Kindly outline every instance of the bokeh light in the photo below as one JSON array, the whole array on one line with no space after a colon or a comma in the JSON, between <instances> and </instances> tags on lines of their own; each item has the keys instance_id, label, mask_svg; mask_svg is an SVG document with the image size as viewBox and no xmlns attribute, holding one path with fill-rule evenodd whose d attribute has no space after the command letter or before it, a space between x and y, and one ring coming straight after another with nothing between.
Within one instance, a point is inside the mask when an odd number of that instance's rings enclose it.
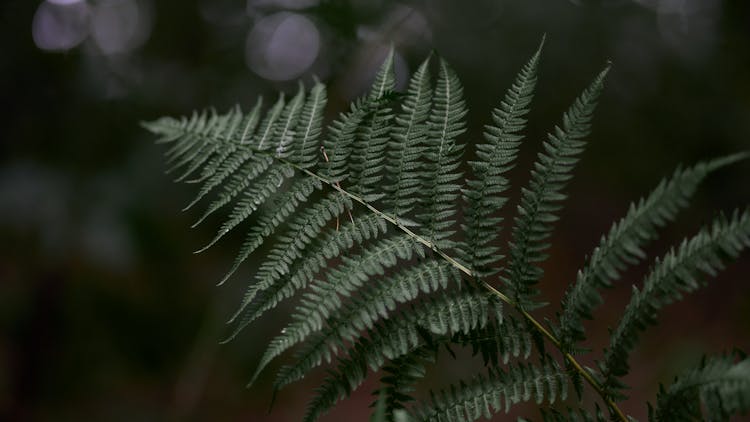
<instances>
[{"instance_id":1,"label":"bokeh light","mask_svg":"<svg viewBox=\"0 0 750 422\"><path fill-rule=\"evenodd\" d=\"M141 46L149 38L152 24L152 16L150 4L144 1L128 0L101 0L93 7L91 24L92 38L101 52L109 55L127 53Z\"/></svg>"},{"instance_id":2,"label":"bokeh light","mask_svg":"<svg viewBox=\"0 0 750 422\"><path fill-rule=\"evenodd\" d=\"M316 26L310 19L303 15L289 12L279 12L260 19L253 27L247 36L246 45L246 64L258 75L268 80L283 81L293 79L301 75L313 65L320 52L320 33Z\"/></svg>"},{"instance_id":3,"label":"bokeh light","mask_svg":"<svg viewBox=\"0 0 750 422\"><path fill-rule=\"evenodd\" d=\"M50 51L64 51L76 47L86 39L89 33L89 25L90 9L86 2L79 0L47 0L40 4L35 13L32 23L32 35L34 42L39 49Z\"/></svg>"}]
</instances>

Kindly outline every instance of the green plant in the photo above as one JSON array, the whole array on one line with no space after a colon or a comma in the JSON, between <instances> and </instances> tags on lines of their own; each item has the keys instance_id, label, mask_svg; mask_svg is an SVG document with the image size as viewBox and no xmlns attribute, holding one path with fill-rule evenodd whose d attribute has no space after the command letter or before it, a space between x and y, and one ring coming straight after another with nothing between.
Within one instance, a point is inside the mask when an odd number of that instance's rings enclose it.
<instances>
[{"instance_id":1,"label":"green plant","mask_svg":"<svg viewBox=\"0 0 750 422\"><path fill-rule=\"evenodd\" d=\"M164 118L143 125L171 146L166 153L172 171L182 170L177 179L202 186L187 210L211 193L215 196L196 224L224 206L234 207L206 249L246 220L252 221L235 263L220 285L261 245L269 246L236 314L230 320L235 327L228 339L285 299L301 296L290 323L269 344L252 380L275 358L295 345L294 362L279 369L274 386L276 391L326 362L335 365L307 409L305 420L314 420L361 384L370 371L382 373L376 414L383 420L403 419L406 411L419 420L472 421L529 400L537 402L545 420L606 420L627 420L617 403L626 397L622 377L628 373L628 356L645 327L656 322L657 310L696 289L750 243L750 213L741 210L722 216L654 262L641 287L636 289L596 368L584 368L574 356L588 352L579 345L587 338L582 324L602 301L599 290L610 286L628 267L646 258L643 248L685 206L701 181L712 171L748 156L741 153L678 169L647 196L631 205L626 215L611 227L567 291L555 321L540 322L532 313L541 306L537 285L543 274L539 264L546 259L547 242L565 196L563 190L584 147L594 109L609 68L604 69L573 103L545 142L521 196L504 258L498 241L509 182L505 175L514 165L535 86L541 46L517 76L486 129L465 183L462 171L463 145L455 141L464 131L466 110L459 81L444 59L437 60L437 83L432 89L429 57L413 75L406 94L394 93L393 54L385 60L368 95L355 101L323 134L322 125L327 89L317 81L308 93L301 88L289 101L283 95L263 114L261 100L245 115L238 107L223 115L207 112L180 119ZM653 421L700 419L704 411L714 420L750 409L750 360L734 354L708 359L661 391L650 414ZM415 404L411 392L439 351L452 345L471 348L485 363L485 371ZM586 383L598 396L595 409L583 399ZM554 405L567 398L570 385L580 400Z\"/></svg>"}]
</instances>

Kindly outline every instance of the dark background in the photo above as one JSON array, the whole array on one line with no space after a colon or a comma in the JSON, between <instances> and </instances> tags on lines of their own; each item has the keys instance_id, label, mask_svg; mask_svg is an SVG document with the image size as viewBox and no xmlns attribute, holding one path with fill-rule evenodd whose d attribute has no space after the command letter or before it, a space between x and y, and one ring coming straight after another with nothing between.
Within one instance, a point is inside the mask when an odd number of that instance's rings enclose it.
<instances>
[{"instance_id":1,"label":"dark background","mask_svg":"<svg viewBox=\"0 0 750 422\"><path fill-rule=\"evenodd\" d=\"M490 112L545 32L548 36L527 141L513 180L522 185L542 139L574 97L609 59L614 63L585 155L568 190L571 196L557 228L543 286L553 304L609 224L678 165L750 148L750 2L711 0L566 1L562 0L489 1L145 0L5 0L0 8L0 407L0 421L299 420L317 379L308 379L283 392L272 414L267 415L271 374L247 391L244 387L262 350L291 308L283 306L227 346L217 344L254 264L250 262L225 288L213 286L230 264L240 239L235 236L200 256L190 253L211 238L213 226L190 230L195 214L178 212L191 196L191 190L165 177L160 149L137 123L213 105L222 111L239 101L247 110L258 95L294 89L297 77L309 81L314 73L329 84L329 118L345 108L347 102L362 93L391 42L397 50L397 70L402 82L432 48L451 62L464 82L470 113L468 143L478 138ZM661 313L661 325L649 330L632 358L631 396L624 409L645 420L645 400L652 400L659 382L668 382L680 368L696 363L702 354L750 347L747 334L750 317L750 256L745 254L706 289ZM693 207L667 228L650 251L657 255L721 211L746 206L750 197L750 163L744 162L713 175L697 194ZM630 272L607 297L591 327L591 346L601 347L645 267ZM324 420L364 420L374 384L367 384L354 398L342 404ZM461 373L459 365L444 365L429 382L440 386Z\"/></svg>"}]
</instances>

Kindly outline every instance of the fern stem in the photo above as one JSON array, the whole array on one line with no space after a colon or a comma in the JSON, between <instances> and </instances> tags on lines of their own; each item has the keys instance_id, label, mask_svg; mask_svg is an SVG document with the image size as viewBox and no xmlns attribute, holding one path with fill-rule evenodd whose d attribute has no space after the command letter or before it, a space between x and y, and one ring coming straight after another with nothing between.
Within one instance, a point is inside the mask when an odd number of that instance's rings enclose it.
<instances>
[{"instance_id":1,"label":"fern stem","mask_svg":"<svg viewBox=\"0 0 750 422\"><path fill-rule=\"evenodd\" d=\"M442 251L432 242L419 235L401 223L397 218L379 210L357 195L351 193L342 188L338 184L327 179L286 159L269 155L281 162L309 176L317 179L362 205L375 214L394 225L412 238L430 249L457 269L469 276L473 280L478 281L484 288L515 309L528 321L562 353L564 358L590 385L600 396L610 410L617 419L623 422L628 422L628 418L611 398L605 392L602 385L577 361L573 355L562 350L561 341L557 338L536 319L509 297L485 281L480 279L467 267L454 258Z\"/></svg>"},{"instance_id":2,"label":"fern stem","mask_svg":"<svg viewBox=\"0 0 750 422\"><path fill-rule=\"evenodd\" d=\"M485 288L503 301L512 306L525 318L545 337L560 351L567 362L572 365L600 396L610 409L617 417L620 421L627 422L627 418L617 405L605 392L602 385L592 377L590 373L584 369L571 353L563 352L560 340L558 339L538 321L530 314L516 305L510 298L485 281L479 280L484 288Z\"/></svg>"}]
</instances>

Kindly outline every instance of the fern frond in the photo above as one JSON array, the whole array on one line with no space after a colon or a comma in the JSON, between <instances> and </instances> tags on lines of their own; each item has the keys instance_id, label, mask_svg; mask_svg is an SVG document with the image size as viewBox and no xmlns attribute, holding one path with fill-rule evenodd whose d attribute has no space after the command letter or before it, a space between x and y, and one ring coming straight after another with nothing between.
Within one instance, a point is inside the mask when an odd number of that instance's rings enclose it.
<instances>
[{"instance_id":1,"label":"fern frond","mask_svg":"<svg viewBox=\"0 0 750 422\"><path fill-rule=\"evenodd\" d=\"M462 145L457 139L465 130L467 112L459 79L442 58L433 91L427 58L416 71L405 94L394 93L393 49L382 65L368 94L357 100L322 132L323 112L327 99L325 86L317 80L308 92L302 85L290 99L282 96L264 113L261 100L245 115L238 106L221 115L210 109L185 118L144 123L166 146L167 167L177 180L200 184L197 194L185 209L208 202L196 225L220 209L229 211L205 249L250 221L239 252L221 285L250 257L261 263L230 321L229 341L251 322L296 295L299 299L287 325L267 346L252 379L281 354L294 347L293 361L279 370L273 390L300 379L324 363L336 363L306 411L305 420L314 420L363 383L370 371L382 370L378 417L394 421L410 407L413 388L442 346L455 357L451 345L468 348L485 361L484 374L433 395L432 405L414 405L419 420L467 421L490 415L522 401L550 402L541 407L544 420L605 420L600 408L551 405L565 396L570 381L581 399L584 382L588 383L615 420L629 420L615 401L622 397L620 377L628 372L627 357L643 328L654 323L657 310L696 289L706 274L712 275L750 243L750 212L736 213L729 219L721 218L657 262L629 304L596 371L586 368L574 356L577 342L585 338L582 323L601 301L598 289L610 286L628 266L644 258L643 248L686 203L702 179L713 170L749 155L739 154L678 170L637 203L605 235L564 297L558 325L542 322L529 312L540 305L536 297L549 237L565 196L563 192L582 151L608 68L602 71L566 111L536 157L528 188L523 189L512 229L506 268L498 266L503 257L497 244L509 182L505 175L515 164L535 86L541 46L523 67L493 115L470 166L472 174L463 184ZM713 418L748 410L748 365L727 360L708 363L678 379L670 389L661 391L653 415L659 421L680 410L685 418L701 418L701 400ZM530 356L533 343L541 358L539 364L517 363ZM506 288L502 292L485 279L498 273ZM459 206L463 211L460 240L456 233ZM504 303L517 311L516 317L502 315ZM546 353L549 344L559 352Z\"/></svg>"},{"instance_id":2,"label":"fern frond","mask_svg":"<svg viewBox=\"0 0 750 422\"><path fill-rule=\"evenodd\" d=\"M527 359L530 355L532 347L532 340L531 335L524 325L511 315L505 315L501 324L491 321L485 326L467 333L460 333L453 336L450 342L471 348L474 355L481 354L484 364L490 366L499 366L500 362L507 364L511 357Z\"/></svg>"},{"instance_id":3,"label":"fern frond","mask_svg":"<svg viewBox=\"0 0 750 422\"><path fill-rule=\"evenodd\" d=\"M281 174L291 177L293 173L292 169L273 161L271 157L263 156L253 159L251 150L250 155L245 161L245 165L232 175L230 181L225 184L217 199L212 202L207 209L193 226L194 227L203 222L207 217L220 208L229 203L241 192L252 185L253 175L257 175L265 168L263 163L268 163L269 168L273 166L271 178ZM285 106L282 94L262 123L258 137L256 149L262 151L269 149L275 135L289 137L289 128L294 126L304 92L300 89L299 93ZM246 204L240 204L233 217L247 212L248 208L252 208L253 200ZM282 148L283 144L290 141L284 139L279 141L278 148ZM238 154L239 157L244 157L244 154Z\"/></svg>"},{"instance_id":4,"label":"fern frond","mask_svg":"<svg viewBox=\"0 0 750 422\"><path fill-rule=\"evenodd\" d=\"M237 201L227 220L221 225L215 237L204 247L196 251L196 253L203 252L214 244L222 237L248 218L271 198L279 189L286 180L294 176L294 171L286 166L275 166L263 175L262 179L252 185L247 187L241 198Z\"/></svg>"},{"instance_id":5,"label":"fern frond","mask_svg":"<svg viewBox=\"0 0 750 422\"><path fill-rule=\"evenodd\" d=\"M331 192L319 201L302 210L294 216L286 233L280 235L258 270L255 277L260 282L270 285L288 272L292 262L301 257L304 250L323 230L327 223L344 213L345 209L350 209L352 205L351 201L337 192ZM252 237L250 232L231 268L218 284L222 285L227 280L262 242L263 238Z\"/></svg>"},{"instance_id":6,"label":"fern frond","mask_svg":"<svg viewBox=\"0 0 750 422\"><path fill-rule=\"evenodd\" d=\"M633 295L617 327L612 333L602 366L602 371L607 379L606 386L614 390L618 384L616 377L620 377L628 373L629 367L627 362L629 353L636 343L639 333L649 325L656 324L656 312L664 306L681 299L683 294L694 291L700 287L706 277L712 277L723 268L726 259L735 258L742 250L750 245L750 213L735 211L730 219L721 216L715 220L710 227L705 227L689 240L684 240L676 250L672 249L661 259L657 259L651 271L646 277L641 291L633 286Z\"/></svg>"},{"instance_id":7,"label":"fern frond","mask_svg":"<svg viewBox=\"0 0 750 422\"><path fill-rule=\"evenodd\" d=\"M533 168L529 187L523 190L520 204L512 233L512 241L510 247L510 262L505 278L515 302L525 309L532 309L539 306L532 299L538 292L535 286L543 274L543 270L534 264L546 259L545 251L549 246L546 241L552 230L552 223L558 219L556 213L562 206L558 204L566 197L561 191L572 176L572 171L585 145L583 138L589 134L591 120L609 68L607 66L595 79L591 85L587 87L563 116L562 128L556 127L554 133L548 135L548 141L543 144L544 151L540 152Z\"/></svg>"},{"instance_id":8,"label":"fern frond","mask_svg":"<svg viewBox=\"0 0 750 422\"><path fill-rule=\"evenodd\" d=\"M300 304L292 315L293 321L282 330L281 334L271 341L259 364L251 384L268 363L290 347L304 340L311 332L320 330L330 315L342 306L342 298L349 297L354 290L358 289L372 277L378 275L383 275L386 269L395 266L398 262L411 259L415 253L423 256L424 252L422 245L415 242L406 234L382 240L370 246L357 256L352 257L342 256L342 264L327 272L327 280L312 283L310 291L304 294Z\"/></svg>"},{"instance_id":9,"label":"fern frond","mask_svg":"<svg viewBox=\"0 0 750 422\"><path fill-rule=\"evenodd\" d=\"M523 68L506 94L499 107L493 110L492 116L493 124L485 126L484 136L487 143L477 144L477 161L469 162L476 179L469 180L463 194L466 205L464 213L465 222L462 227L466 239L461 245L461 256L465 263L478 275L482 277L490 276L498 271L495 267L502 257L498 252L499 248L493 244L497 238L503 218L493 215L505 205L507 199L503 194L509 187L509 181L503 175L513 167L517 156L522 137L519 133L523 130L536 83L536 75L539 59L543 45L543 40L537 51Z\"/></svg>"},{"instance_id":10,"label":"fern frond","mask_svg":"<svg viewBox=\"0 0 750 422\"><path fill-rule=\"evenodd\" d=\"M273 164L272 159L266 156L260 156L255 153L256 149L260 150L263 144L268 142L274 131L274 125L284 109L284 95L280 95L273 107L268 111L252 141L242 149L237 151L223 163L215 174L205 181L198 194L183 210L187 210L193 206L208 193L221 184L221 190L218 194L218 198L212 202L202 216L193 226L200 224L206 217L228 203L238 194L248 186L252 180ZM229 182L224 181L230 176Z\"/></svg>"},{"instance_id":11,"label":"fern frond","mask_svg":"<svg viewBox=\"0 0 750 422\"><path fill-rule=\"evenodd\" d=\"M227 161L235 152L239 148L246 148L258 124L260 119L263 100L259 97L252 109L243 119L240 124L233 133L229 135L218 154L211 158L201 171L201 175L197 179L189 180L188 183L200 183L215 175L219 171L223 171L226 167ZM200 191L205 191L203 195L207 194L217 183L209 187L205 186ZM193 202L200 200L203 196L199 195ZM235 166L239 166L238 162Z\"/></svg>"},{"instance_id":12,"label":"fern frond","mask_svg":"<svg viewBox=\"0 0 750 422\"><path fill-rule=\"evenodd\" d=\"M164 172L167 174L173 173L182 168L186 168L181 175L174 179L176 182L180 182L188 175L194 171L210 154L213 149L217 148L224 140L223 136L227 126L231 120L235 117L236 108L225 115L219 115L212 109L210 118L202 129L194 131L188 132L185 136L187 147L173 156L167 158L166 163L171 166Z\"/></svg>"},{"instance_id":13,"label":"fern frond","mask_svg":"<svg viewBox=\"0 0 750 422\"><path fill-rule=\"evenodd\" d=\"M244 117L239 106L237 106L224 116L223 121L216 129L214 133L202 148L195 155L190 161L189 165L183 173L175 179L175 182L182 182L202 167L206 168L206 163L220 155L220 151L226 148L232 148L228 144L232 143L232 137L241 123Z\"/></svg>"},{"instance_id":14,"label":"fern frond","mask_svg":"<svg viewBox=\"0 0 750 422\"><path fill-rule=\"evenodd\" d=\"M392 47L376 76L374 83L368 95L368 101L375 106L356 133L350 161L350 176L347 181L350 191L364 197L371 195L375 186L382 178L382 171L384 167L385 153L393 115L391 108L386 105L384 100L393 90L395 86L395 76L393 67L394 51Z\"/></svg>"},{"instance_id":15,"label":"fern frond","mask_svg":"<svg viewBox=\"0 0 750 422\"><path fill-rule=\"evenodd\" d=\"M372 395L384 395L386 407L385 416L385 421L396 421L396 414L405 413L407 404L416 400L411 394L414 390L414 385L425 376L426 372L425 364L436 361L437 349L434 345L426 345L418 348L413 351L395 359L383 367L383 374L380 379L381 388L374 391Z\"/></svg>"},{"instance_id":16,"label":"fern frond","mask_svg":"<svg viewBox=\"0 0 750 422\"><path fill-rule=\"evenodd\" d=\"M306 202L315 190L319 190L324 187L319 180L312 178L300 178L289 189L272 198L267 211L260 216L255 225L251 227L240 249L234 268L238 267L254 250L262 244L263 240L272 234L275 229L297 210L301 203ZM260 197L269 198L273 192L269 189L260 187L253 189L245 194L246 198L240 201L228 220L223 224L213 239L205 246L196 252L201 252L211 247L239 224L250 216L265 200L261 201ZM270 183L276 183L277 189L286 177L286 173L275 181L271 178Z\"/></svg>"},{"instance_id":17,"label":"fern frond","mask_svg":"<svg viewBox=\"0 0 750 422\"><path fill-rule=\"evenodd\" d=\"M338 230L329 230L325 237L317 240L314 249L305 254L303 259L295 263L288 274L271 273L270 277L262 279L249 288L239 308L228 322L233 323L239 319L232 333L224 342L230 341L246 326L269 310L275 307L283 300L289 298L298 291L307 287L319 270L325 267L329 259L335 258L345 251L369 239L376 238L387 229L384 223L377 215L365 215L357 218L353 221L344 225Z\"/></svg>"},{"instance_id":18,"label":"fern frond","mask_svg":"<svg viewBox=\"0 0 750 422\"><path fill-rule=\"evenodd\" d=\"M327 95L325 86L316 79L314 85L302 110L299 124L300 130L300 135L299 146L296 150L293 161L301 168L305 169L313 167L317 165L320 156L319 149L320 145L319 140L322 130L323 113L327 102Z\"/></svg>"},{"instance_id":19,"label":"fern frond","mask_svg":"<svg viewBox=\"0 0 750 422\"><path fill-rule=\"evenodd\" d=\"M215 109L210 109L210 114L206 109L199 114L194 113L190 120L183 120L177 124L172 124L172 129L176 129L178 133L184 131L184 136L179 136L174 139L176 142L164 153L166 165L171 166L178 160L191 152L194 147L207 139L212 127L218 119ZM167 169L167 174L171 171Z\"/></svg>"},{"instance_id":20,"label":"fern frond","mask_svg":"<svg viewBox=\"0 0 750 422\"><path fill-rule=\"evenodd\" d=\"M670 179L663 179L649 195L635 204L631 203L627 214L610 228L607 235L603 237L583 269L578 272L576 282L567 291L562 302L562 314L560 318L560 340L569 351L573 343L585 339L582 319L592 319L592 310L603 301L597 289L610 287L612 281L617 280L623 270L645 258L644 246L656 237L658 228L673 220L676 214L686 206L699 185L708 174L724 166L746 158L749 154L736 154L697 164L689 169L678 168Z\"/></svg>"},{"instance_id":21,"label":"fern frond","mask_svg":"<svg viewBox=\"0 0 750 422\"><path fill-rule=\"evenodd\" d=\"M507 371L497 368L490 368L487 375L479 375L469 382L450 386L449 390L432 393L432 405L418 409L417 414L419 420L426 421L468 422L483 418L491 418L493 414L504 409L506 413L514 405L521 402L533 400L537 405L546 401L552 403L566 398L568 386L567 375L553 359L548 359L537 365L514 365L509 367Z\"/></svg>"},{"instance_id":22,"label":"fern frond","mask_svg":"<svg viewBox=\"0 0 750 422\"><path fill-rule=\"evenodd\" d=\"M328 378L316 391L316 396L308 407L304 420L313 421L328 410L339 400L348 395L362 383L367 375L369 366L374 372L382 367L387 359L393 360L410 352L420 346L420 330L426 330L430 333L441 336L454 334L460 332L467 333L474 329L483 327L492 318L498 323L502 321L502 308L499 302L482 292L474 292L467 289L455 294L444 294L436 299L424 299L397 318L391 318L376 324L374 328L367 331L367 336L358 341L337 364L337 369L330 372Z\"/></svg>"},{"instance_id":23,"label":"fern frond","mask_svg":"<svg viewBox=\"0 0 750 422\"><path fill-rule=\"evenodd\" d=\"M397 218L405 215L414 208L418 201L418 195L421 185L420 173L421 167L420 157L424 150L424 146L427 136L427 121L432 100L432 93L429 68L430 58L428 57L420 66L410 80L408 90L402 105L401 113L396 116L387 153L388 159L386 163L387 181L384 187L386 195L384 199L386 206Z\"/></svg>"},{"instance_id":24,"label":"fern frond","mask_svg":"<svg viewBox=\"0 0 750 422\"><path fill-rule=\"evenodd\" d=\"M359 338L361 330L372 329L378 320L387 318L397 305L416 299L420 293L429 294L448 287L449 282L460 283L460 277L456 270L446 263L429 260L373 283L363 286L361 293L337 312L332 312L327 321L327 327L321 331L313 334L294 355L294 364L281 367L273 387L279 389L301 378L324 361L329 362L340 347Z\"/></svg>"},{"instance_id":25,"label":"fern frond","mask_svg":"<svg viewBox=\"0 0 750 422\"><path fill-rule=\"evenodd\" d=\"M264 176L264 179L272 178L281 171L291 177L292 173L278 165L269 157L263 156L253 156L248 159L243 167L224 184L216 199L212 201L198 219L193 223L192 228L196 227L205 221L208 217L221 208L229 204L241 193L254 184L259 177Z\"/></svg>"},{"instance_id":26,"label":"fern frond","mask_svg":"<svg viewBox=\"0 0 750 422\"><path fill-rule=\"evenodd\" d=\"M712 358L702 362L700 366L691 369L676 378L666 391L662 385L657 398L656 410L650 408L650 415L649 420L662 422L667 421L695 421L708 420L712 421L727 420L732 416L750 413L750 359L745 358L736 363L731 355ZM706 411L706 416L703 415L702 406Z\"/></svg>"},{"instance_id":27,"label":"fern frond","mask_svg":"<svg viewBox=\"0 0 750 422\"><path fill-rule=\"evenodd\" d=\"M579 408L578 409L568 408L563 411L554 408L548 409L541 408L542 417L544 422L606 422L611 420L606 417L597 404L596 407L595 412L592 413L585 409Z\"/></svg>"},{"instance_id":28,"label":"fern frond","mask_svg":"<svg viewBox=\"0 0 750 422\"><path fill-rule=\"evenodd\" d=\"M463 98L463 88L454 72L442 58L437 82L433 98L433 106L430 114L425 153L426 162L424 167L422 189L422 213L417 216L422 225L421 232L431 242L441 249L451 248L453 244L448 238L456 231L452 229L455 222L456 206L460 191L461 174L460 168L463 146L455 142L456 137L466 131L464 118L467 112Z\"/></svg>"},{"instance_id":29,"label":"fern frond","mask_svg":"<svg viewBox=\"0 0 750 422\"><path fill-rule=\"evenodd\" d=\"M298 88L298 92L286 106L281 114L276 130L272 139L276 144L274 151L275 156L281 158L285 158L289 156L295 139L296 129L301 111L305 101L305 93L301 81Z\"/></svg>"},{"instance_id":30,"label":"fern frond","mask_svg":"<svg viewBox=\"0 0 750 422\"><path fill-rule=\"evenodd\" d=\"M350 158L358 129L368 114L371 104L365 99L357 99L352 104L349 111L341 114L338 119L331 123L328 136L323 143L325 159L323 174L327 179L335 182L339 182L343 179L349 176L349 172Z\"/></svg>"}]
</instances>

